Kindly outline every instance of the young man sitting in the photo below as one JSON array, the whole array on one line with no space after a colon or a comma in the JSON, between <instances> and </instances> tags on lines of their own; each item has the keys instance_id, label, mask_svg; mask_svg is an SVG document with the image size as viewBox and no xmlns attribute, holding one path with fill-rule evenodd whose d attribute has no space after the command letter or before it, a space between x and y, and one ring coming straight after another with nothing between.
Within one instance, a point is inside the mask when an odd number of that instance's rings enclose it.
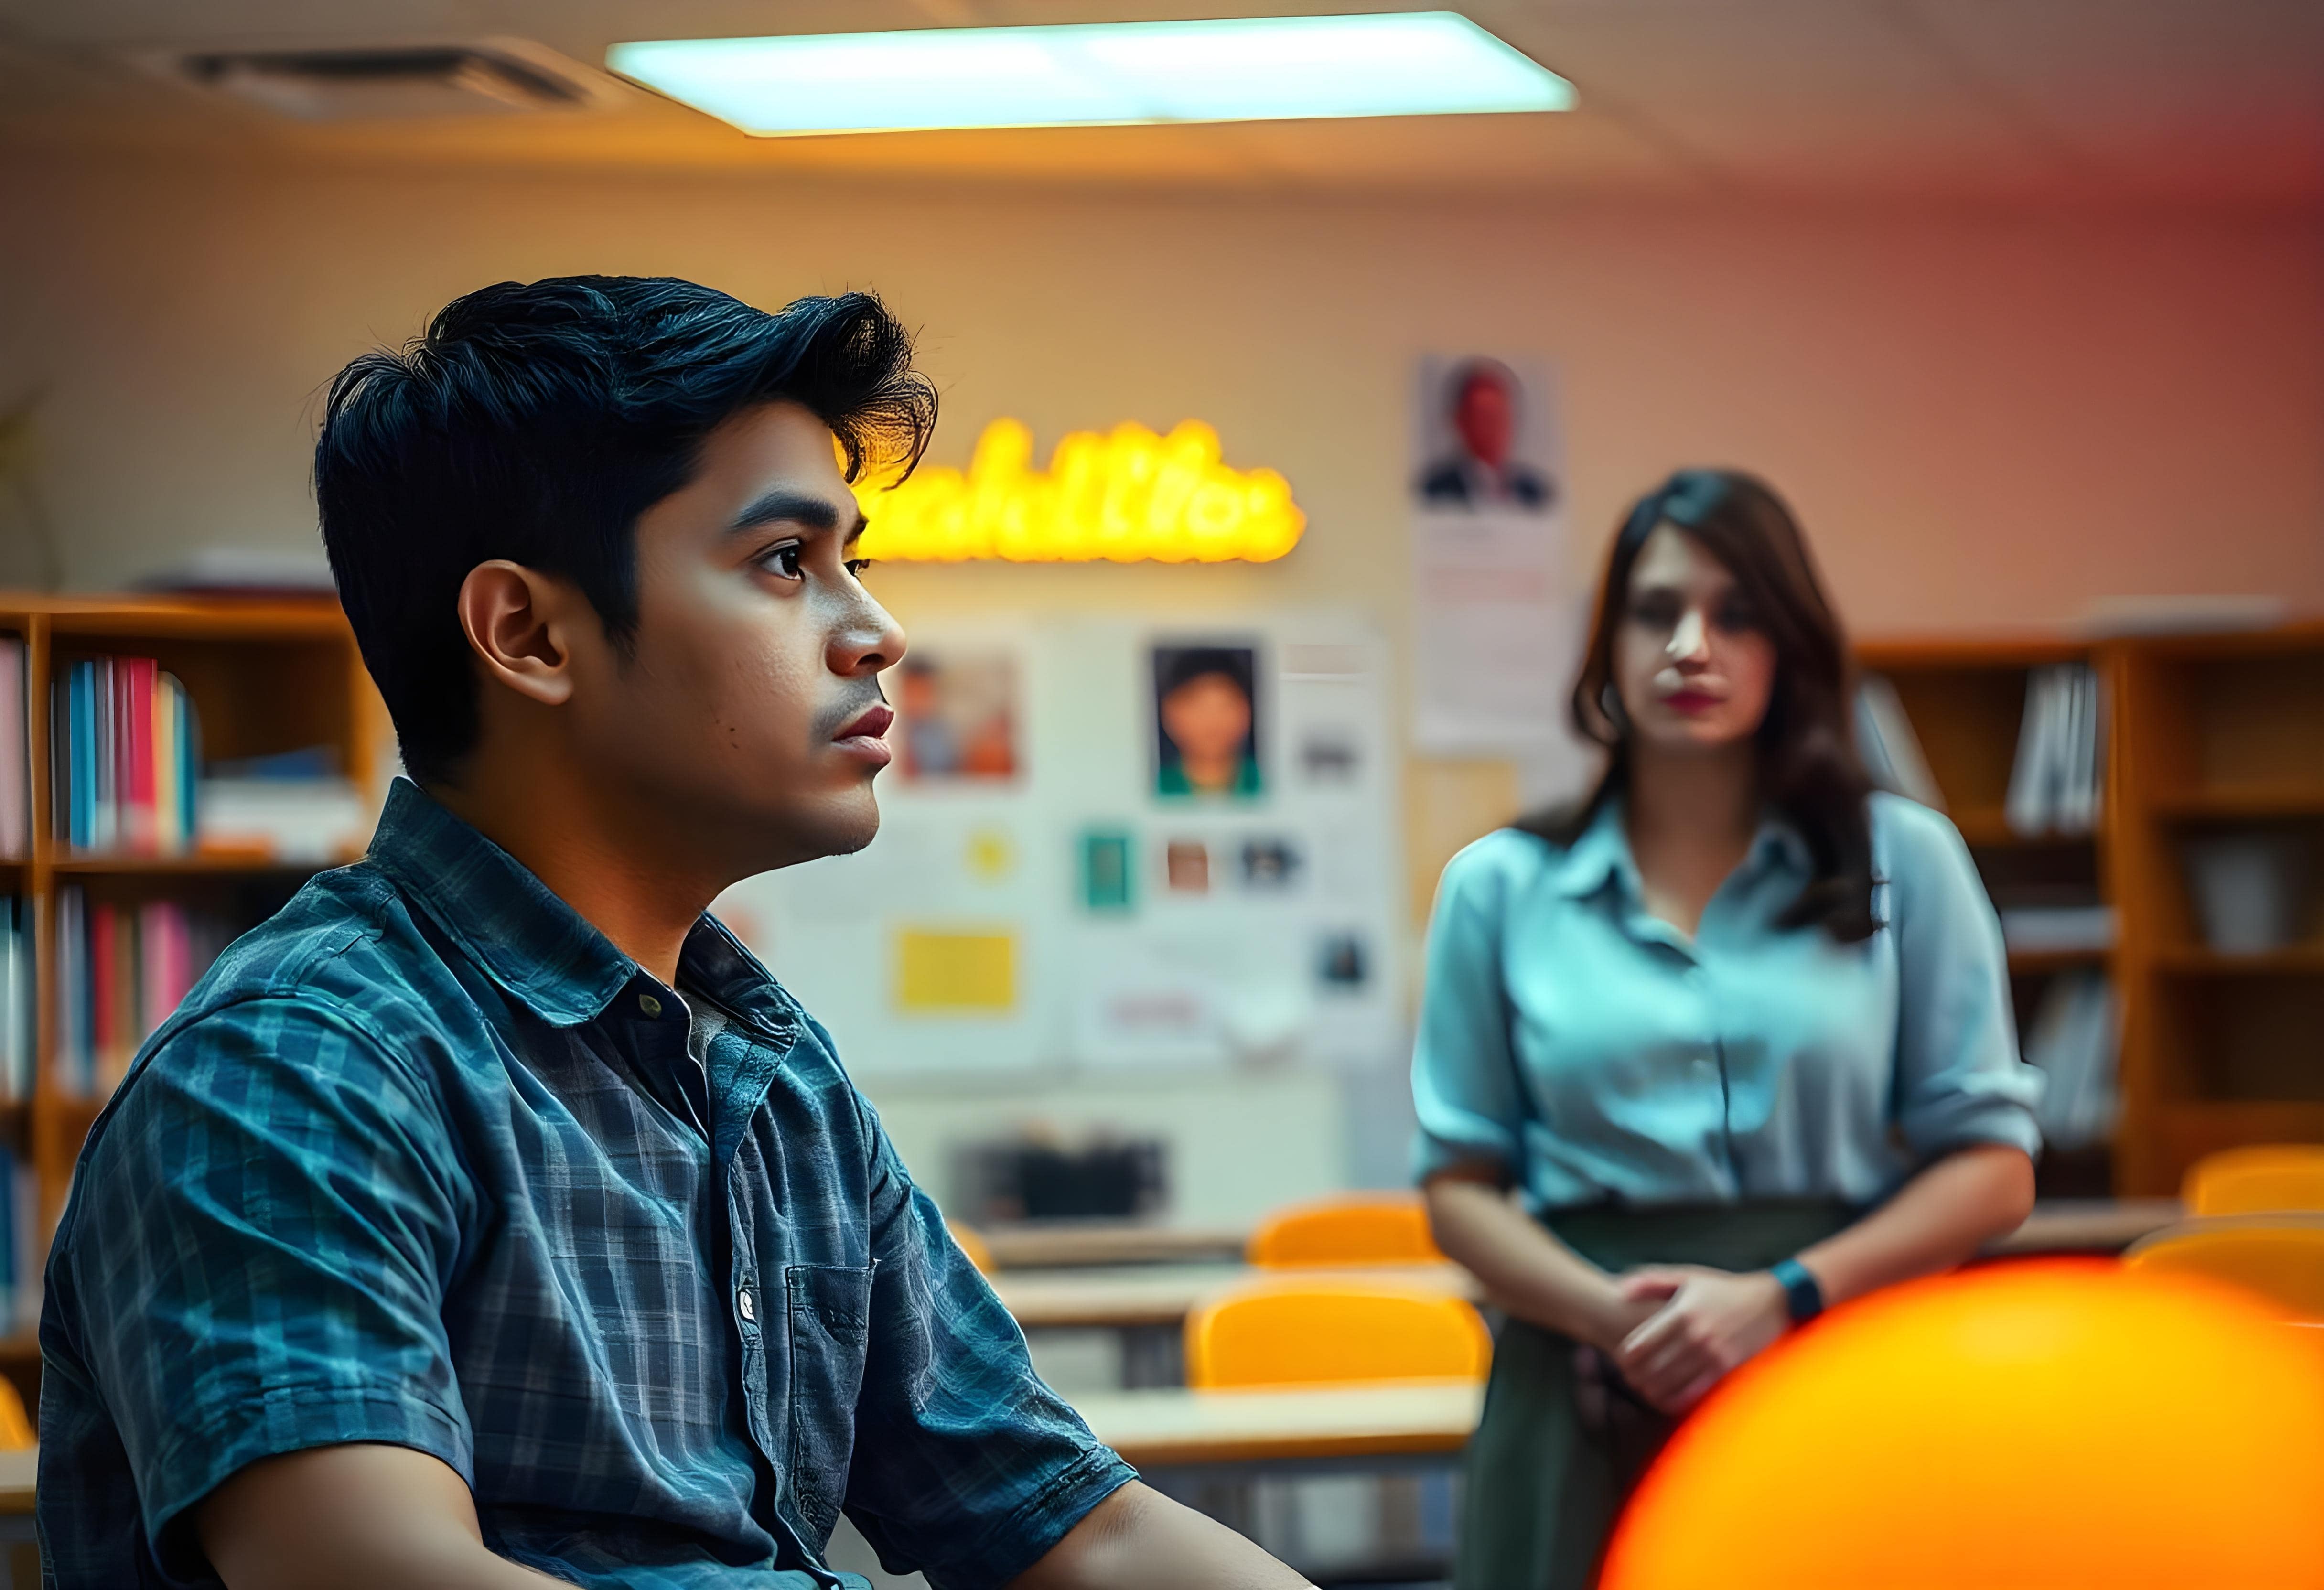
<instances>
[{"instance_id":1,"label":"young man sitting","mask_svg":"<svg viewBox=\"0 0 2324 1590\"><path fill-rule=\"evenodd\" d=\"M404 352L361 357L333 384L316 458L320 518L341 596L416 783L395 784L365 860L325 875L226 954L151 1043L90 1136L49 1273L39 1508L50 1584L69 1590L222 1584L233 1590L511 1590L558 1583L639 1590L796 1590L847 1584L824 1559L843 1507L889 1563L947 1589L1269 1590L1303 1582L1236 1535L1149 1492L1031 1372L1019 1333L902 1166L816 1023L705 909L733 880L870 842L889 717L877 676L904 654L904 636L857 579L855 474L918 459L935 414L903 330L869 297L802 300L775 316L681 280L579 278L493 287L456 300Z\"/></svg>"}]
</instances>

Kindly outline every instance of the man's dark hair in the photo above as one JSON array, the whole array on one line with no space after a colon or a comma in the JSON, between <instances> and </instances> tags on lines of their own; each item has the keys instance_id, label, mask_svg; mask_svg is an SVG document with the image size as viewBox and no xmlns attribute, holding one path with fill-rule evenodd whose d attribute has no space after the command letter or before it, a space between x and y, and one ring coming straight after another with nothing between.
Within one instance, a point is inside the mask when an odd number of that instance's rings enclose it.
<instances>
[{"instance_id":1,"label":"man's dark hair","mask_svg":"<svg viewBox=\"0 0 2324 1590\"><path fill-rule=\"evenodd\" d=\"M911 335L869 293L799 299L776 314L677 279L583 276L491 286L453 300L415 342L357 357L331 384L316 455L315 481L322 533L342 602L399 734L406 767L422 784L448 779L478 735L477 685L456 608L458 588L477 564L500 557L575 582L618 648L633 643L638 611L634 527L641 511L687 483L706 436L735 413L775 400L799 403L835 433L851 483L872 470L909 472L925 448L936 415L935 388L911 367Z\"/></svg>"}]
</instances>

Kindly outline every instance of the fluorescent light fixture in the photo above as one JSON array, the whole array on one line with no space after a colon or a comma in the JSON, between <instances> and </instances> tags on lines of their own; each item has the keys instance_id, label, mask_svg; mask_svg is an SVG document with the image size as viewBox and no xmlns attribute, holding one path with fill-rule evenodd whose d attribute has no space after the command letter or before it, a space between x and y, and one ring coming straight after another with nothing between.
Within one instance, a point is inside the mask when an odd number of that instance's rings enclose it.
<instances>
[{"instance_id":1,"label":"fluorescent light fixture","mask_svg":"<svg viewBox=\"0 0 2324 1590\"><path fill-rule=\"evenodd\" d=\"M622 42L607 51L611 69L756 135L995 127L1084 125L1563 111L1574 103L1572 86L1464 17L1451 12L904 31L888 32Z\"/></svg>"}]
</instances>

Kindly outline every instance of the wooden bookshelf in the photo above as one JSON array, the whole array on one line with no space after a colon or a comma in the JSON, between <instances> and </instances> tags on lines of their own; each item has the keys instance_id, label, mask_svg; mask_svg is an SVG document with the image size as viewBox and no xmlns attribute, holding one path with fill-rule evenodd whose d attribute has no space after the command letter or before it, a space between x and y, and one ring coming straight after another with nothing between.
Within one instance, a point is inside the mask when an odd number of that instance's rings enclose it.
<instances>
[{"instance_id":1,"label":"wooden bookshelf","mask_svg":"<svg viewBox=\"0 0 2324 1590\"><path fill-rule=\"evenodd\" d=\"M336 749L341 770L363 790L377 791L389 738L386 719L337 602L326 598L80 597L0 593L0 631L25 641L32 833L30 854L0 860L0 887L33 901L37 1057L32 1097L0 1107L0 1131L36 1170L42 1233L53 1229L86 1133L104 1103L73 1088L59 1058L54 896L63 882L123 903L171 897L254 920L316 869L254 851L169 855L89 855L74 851L53 836L49 723L50 682L57 668L79 656L151 656L184 684L198 716L205 759L235 759L327 745ZM30 1400L37 1396L38 1340L28 1331L0 1337L0 1368ZM23 1255L28 1268L45 1258L43 1253Z\"/></svg>"},{"instance_id":2,"label":"wooden bookshelf","mask_svg":"<svg viewBox=\"0 0 2324 1590\"><path fill-rule=\"evenodd\" d=\"M2044 1165L2045 1191L2068 1191L2060 1181L2103 1176L2123 1195L2173 1194L2188 1164L2216 1149L2262 1141L2324 1141L2324 622L2247 633L2077 642L2052 638L1879 642L1859 648L1859 663L1894 682L1951 814L1997 895L2015 885L2087 886L2116 910L2119 940L2111 953L2017 951L2009 960L2022 1025L2048 979L2078 966L2106 965L2121 999L2123 1117L2107 1164ZM2109 698L2103 806L2094 834L2014 835L2000 816L2031 668L2079 659L2097 668ZM2255 826L2307 835L2312 859L2304 940L2262 954L2226 954L2204 943L2187 883L2182 846L2190 835Z\"/></svg>"},{"instance_id":3,"label":"wooden bookshelf","mask_svg":"<svg viewBox=\"0 0 2324 1590\"><path fill-rule=\"evenodd\" d=\"M2122 1181L2130 1190L2170 1190L2191 1161L2217 1149L2255 1141L2324 1140L2324 924L2317 884L2324 879L2324 624L2310 623L2255 633L2124 642L2112 649L2117 749L2114 768L2120 835L2115 856L2116 887L2138 907L2126 915L2121 978L2124 1004ZM2304 834L2315 853L2302 942L2262 954L2225 954L2205 944L2187 879L2182 847L2195 836L2256 828Z\"/></svg>"},{"instance_id":4,"label":"wooden bookshelf","mask_svg":"<svg viewBox=\"0 0 2324 1590\"><path fill-rule=\"evenodd\" d=\"M1857 649L1859 666L1888 679L1912 723L1951 819L1968 845L1990 893L2003 902L2024 891L2068 891L2116 905L2105 863L2111 805L2103 805L2096 831L2023 832L2012 829L2003 813L2033 669L2067 663L2098 664L2093 647L2048 637L2006 637L1974 640L1921 639L1864 644ZM2020 1033L2056 977L2112 962L2108 950L2013 950L2008 958L2013 1002ZM2045 1153L2037 1172L2041 1193L2048 1197L2102 1196L2116 1182L2112 1152Z\"/></svg>"}]
</instances>

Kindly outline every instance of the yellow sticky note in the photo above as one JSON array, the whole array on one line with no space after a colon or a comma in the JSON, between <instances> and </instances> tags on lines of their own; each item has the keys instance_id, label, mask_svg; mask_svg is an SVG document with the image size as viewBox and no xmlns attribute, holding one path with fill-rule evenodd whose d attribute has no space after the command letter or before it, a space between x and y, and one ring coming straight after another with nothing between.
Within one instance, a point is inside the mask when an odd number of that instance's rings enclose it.
<instances>
[{"instance_id":1,"label":"yellow sticky note","mask_svg":"<svg viewBox=\"0 0 2324 1590\"><path fill-rule=\"evenodd\" d=\"M1014 935L1007 933L969 933L905 927L894 934L895 1006L907 1014L997 1013L1013 1010L1017 1002Z\"/></svg>"}]
</instances>

